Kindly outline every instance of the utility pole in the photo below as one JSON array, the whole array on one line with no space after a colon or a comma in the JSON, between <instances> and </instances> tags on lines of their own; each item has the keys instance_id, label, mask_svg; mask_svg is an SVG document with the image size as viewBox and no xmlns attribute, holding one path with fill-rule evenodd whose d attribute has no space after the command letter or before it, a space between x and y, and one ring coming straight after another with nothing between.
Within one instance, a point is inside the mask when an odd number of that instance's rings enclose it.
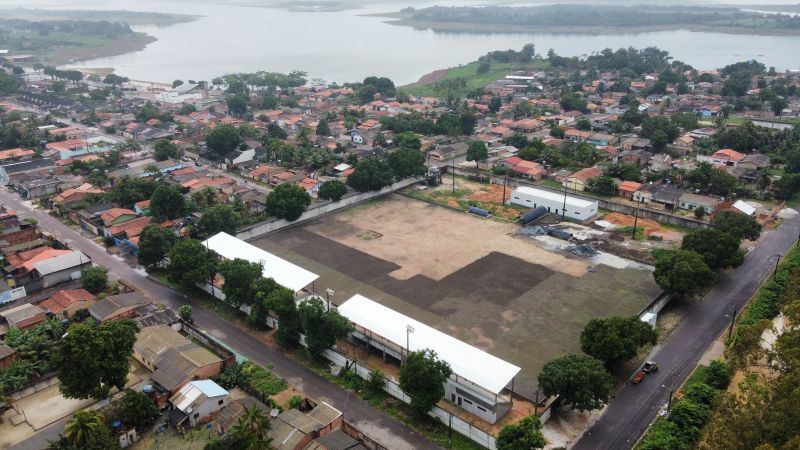
<instances>
[{"instance_id":1,"label":"utility pole","mask_svg":"<svg viewBox=\"0 0 800 450\"><path fill-rule=\"evenodd\" d=\"M730 339L732 335L732 330L733 332L736 317L737 313L737 309L735 307L732 311L731 323L730 324L728 334L728 339Z\"/></svg>"},{"instance_id":2,"label":"utility pole","mask_svg":"<svg viewBox=\"0 0 800 450\"><path fill-rule=\"evenodd\" d=\"M775 266L774 270L773 277L777 276L778 269L780 261L781 261L781 255L777 254L775 255L776 259Z\"/></svg>"},{"instance_id":3,"label":"utility pole","mask_svg":"<svg viewBox=\"0 0 800 450\"><path fill-rule=\"evenodd\" d=\"M454 162L455 164L455 158L454 158L451 163L452 173L452 192L455 193L455 167Z\"/></svg>"},{"instance_id":4,"label":"utility pole","mask_svg":"<svg viewBox=\"0 0 800 450\"><path fill-rule=\"evenodd\" d=\"M410 334L414 332L414 328L410 325L406 325L407 342L406 349L406 357L407 359L410 353Z\"/></svg>"},{"instance_id":5,"label":"utility pole","mask_svg":"<svg viewBox=\"0 0 800 450\"><path fill-rule=\"evenodd\" d=\"M632 237L635 241L635 235L637 227L638 219L638 215L641 199L641 195L637 200L637 207L635 210L635 217L633 229Z\"/></svg>"},{"instance_id":6,"label":"utility pole","mask_svg":"<svg viewBox=\"0 0 800 450\"><path fill-rule=\"evenodd\" d=\"M504 175L503 187L502 204L504 207L505 205L506 185L507 183L507 169Z\"/></svg>"},{"instance_id":7,"label":"utility pole","mask_svg":"<svg viewBox=\"0 0 800 450\"><path fill-rule=\"evenodd\" d=\"M565 178L564 183L564 197L562 211L562 221L566 220L565 219L565 213L567 198L567 181Z\"/></svg>"}]
</instances>

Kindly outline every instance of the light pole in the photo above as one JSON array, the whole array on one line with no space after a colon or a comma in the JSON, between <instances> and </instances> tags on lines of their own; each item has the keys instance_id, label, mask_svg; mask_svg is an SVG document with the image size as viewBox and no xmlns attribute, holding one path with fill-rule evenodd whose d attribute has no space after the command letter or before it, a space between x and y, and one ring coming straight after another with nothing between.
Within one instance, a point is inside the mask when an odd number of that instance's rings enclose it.
<instances>
[{"instance_id":1,"label":"light pole","mask_svg":"<svg viewBox=\"0 0 800 450\"><path fill-rule=\"evenodd\" d=\"M730 326L729 325L728 339L730 339L732 335L732 330L733 332L736 316L738 311L735 307L732 311L732 316Z\"/></svg>"},{"instance_id":2,"label":"light pole","mask_svg":"<svg viewBox=\"0 0 800 450\"><path fill-rule=\"evenodd\" d=\"M505 206L505 202L506 188L507 180L508 170L507 168L504 174L503 190L502 201L502 205Z\"/></svg>"},{"instance_id":3,"label":"light pole","mask_svg":"<svg viewBox=\"0 0 800 450\"><path fill-rule=\"evenodd\" d=\"M407 344L406 347L406 359L410 353L410 334L414 332L414 328L410 325L406 325Z\"/></svg>"},{"instance_id":4,"label":"light pole","mask_svg":"<svg viewBox=\"0 0 800 450\"><path fill-rule=\"evenodd\" d=\"M327 311L330 312L331 308L331 302L330 298L334 295L335 291L329 288L327 288L325 292L326 292L327 307Z\"/></svg>"},{"instance_id":5,"label":"light pole","mask_svg":"<svg viewBox=\"0 0 800 450\"><path fill-rule=\"evenodd\" d=\"M777 276L777 272L779 267L779 264L781 260L781 256L780 254L776 254L775 257L776 261L775 262L775 266L773 274L773 277Z\"/></svg>"},{"instance_id":6,"label":"light pole","mask_svg":"<svg viewBox=\"0 0 800 450\"><path fill-rule=\"evenodd\" d=\"M635 210L635 218L634 222L632 238L635 240L636 239L635 235L638 221L638 214L640 206L641 198L641 194L637 199L637 207Z\"/></svg>"},{"instance_id":7,"label":"light pole","mask_svg":"<svg viewBox=\"0 0 800 450\"><path fill-rule=\"evenodd\" d=\"M562 221L566 220L565 219L565 213L567 198L567 181L565 178L564 183L564 197L562 209Z\"/></svg>"}]
</instances>

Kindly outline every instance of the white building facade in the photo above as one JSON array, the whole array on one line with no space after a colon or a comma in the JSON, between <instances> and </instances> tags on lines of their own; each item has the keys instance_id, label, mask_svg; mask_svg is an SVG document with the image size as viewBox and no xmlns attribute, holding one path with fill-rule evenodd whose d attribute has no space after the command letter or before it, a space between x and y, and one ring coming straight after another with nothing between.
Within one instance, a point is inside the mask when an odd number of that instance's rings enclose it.
<instances>
[{"instance_id":1,"label":"white building facade","mask_svg":"<svg viewBox=\"0 0 800 450\"><path fill-rule=\"evenodd\" d=\"M512 192L511 199L511 204L531 208L535 208L541 206L547 208L549 212L558 215L564 214L564 216L577 221L584 221L589 220L596 216L598 212L598 202L546 190L523 186L516 189Z\"/></svg>"}]
</instances>

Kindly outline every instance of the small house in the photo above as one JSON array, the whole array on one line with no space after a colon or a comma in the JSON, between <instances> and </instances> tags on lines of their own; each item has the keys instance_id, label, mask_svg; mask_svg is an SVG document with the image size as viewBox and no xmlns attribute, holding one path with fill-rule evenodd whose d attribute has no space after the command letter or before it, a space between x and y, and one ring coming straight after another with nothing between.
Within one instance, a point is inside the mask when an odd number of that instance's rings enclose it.
<instances>
[{"instance_id":1,"label":"small house","mask_svg":"<svg viewBox=\"0 0 800 450\"><path fill-rule=\"evenodd\" d=\"M213 416L227 405L229 400L229 392L211 380L196 380L186 383L170 400L172 408L169 416L171 424L179 429L194 427L201 423L206 423Z\"/></svg>"},{"instance_id":2,"label":"small house","mask_svg":"<svg viewBox=\"0 0 800 450\"><path fill-rule=\"evenodd\" d=\"M602 176L602 169L595 167L588 168L585 168L570 175L564 180L564 184L567 188L579 191L584 191L589 179Z\"/></svg>"},{"instance_id":3,"label":"small house","mask_svg":"<svg viewBox=\"0 0 800 450\"><path fill-rule=\"evenodd\" d=\"M3 317L7 322L9 327L23 330L36 327L45 320L47 311L42 307L28 303L0 312L0 317Z\"/></svg>"},{"instance_id":4,"label":"small house","mask_svg":"<svg viewBox=\"0 0 800 450\"><path fill-rule=\"evenodd\" d=\"M136 315L135 309L151 302L139 292L133 292L131 293L121 294L110 296L103 300L96 303L89 308L90 315L96 320L100 322L125 318L130 318Z\"/></svg>"}]
</instances>

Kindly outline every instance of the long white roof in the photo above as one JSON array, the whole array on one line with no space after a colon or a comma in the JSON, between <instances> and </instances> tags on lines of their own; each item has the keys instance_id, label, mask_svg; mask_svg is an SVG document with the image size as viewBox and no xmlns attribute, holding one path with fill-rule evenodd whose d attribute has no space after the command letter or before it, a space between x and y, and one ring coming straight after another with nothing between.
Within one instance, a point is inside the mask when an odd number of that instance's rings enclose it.
<instances>
[{"instance_id":1,"label":"long white roof","mask_svg":"<svg viewBox=\"0 0 800 450\"><path fill-rule=\"evenodd\" d=\"M520 186L513 191L524 195L528 195L552 201L561 202L565 201L563 193L558 193L547 190L540 189L524 186ZM586 200L569 195L567 195L566 200L567 205L580 208L587 208L598 202Z\"/></svg>"},{"instance_id":2,"label":"long white roof","mask_svg":"<svg viewBox=\"0 0 800 450\"><path fill-rule=\"evenodd\" d=\"M233 259L238 258L263 265L263 277L272 278L279 284L295 292L304 288L317 279L318 275L226 233L221 232L203 242L204 246L216 252L225 259Z\"/></svg>"},{"instance_id":3,"label":"long white roof","mask_svg":"<svg viewBox=\"0 0 800 450\"><path fill-rule=\"evenodd\" d=\"M752 216L756 212L756 208L748 203L742 200L738 200L733 204L733 208L734 208L747 215Z\"/></svg>"},{"instance_id":4,"label":"long white roof","mask_svg":"<svg viewBox=\"0 0 800 450\"><path fill-rule=\"evenodd\" d=\"M496 394L500 392L516 375L522 369L518 367L442 332L360 295L356 294L338 308L339 313L354 323L387 339L402 347L406 346L406 326L410 325L414 330L410 337L409 343L410 351L429 349L434 350L439 358L449 363L454 373Z\"/></svg>"}]
</instances>

